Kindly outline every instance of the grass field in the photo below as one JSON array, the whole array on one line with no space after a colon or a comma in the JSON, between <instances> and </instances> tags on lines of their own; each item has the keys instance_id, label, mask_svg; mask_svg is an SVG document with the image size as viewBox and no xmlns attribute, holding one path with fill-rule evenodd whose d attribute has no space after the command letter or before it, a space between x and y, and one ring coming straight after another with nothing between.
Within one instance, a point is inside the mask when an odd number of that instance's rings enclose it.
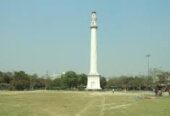
<instances>
[{"instance_id":1,"label":"grass field","mask_svg":"<svg viewBox=\"0 0 170 116\"><path fill-rule=\"evenodd\" d=\"M170 116L170 97L168 96L154 98L150 97L153 99L148 99L147 96L153 96L149 93L140 92L132 93L128 92L124 93L120 93L104 92L82 92L60 91L41 91L19 92L14 92L0 91L0 116Z\"/></svg>"}]
</instances>

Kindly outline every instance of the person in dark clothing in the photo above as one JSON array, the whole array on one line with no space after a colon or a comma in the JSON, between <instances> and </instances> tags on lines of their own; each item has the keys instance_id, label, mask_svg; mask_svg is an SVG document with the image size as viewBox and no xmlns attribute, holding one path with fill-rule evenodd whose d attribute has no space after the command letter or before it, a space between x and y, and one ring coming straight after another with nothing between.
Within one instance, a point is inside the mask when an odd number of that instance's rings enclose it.
<instances>
[{"instance_id":1,"label":"person in dark clothing","mask_svg":"<svg viewBox=\"0 0 170 116\"><path fill-rule=\"evenodd\" d=\"M170 88L169 86L168 90L169 96L170 94Z\"/></svg>"}]
</instances>

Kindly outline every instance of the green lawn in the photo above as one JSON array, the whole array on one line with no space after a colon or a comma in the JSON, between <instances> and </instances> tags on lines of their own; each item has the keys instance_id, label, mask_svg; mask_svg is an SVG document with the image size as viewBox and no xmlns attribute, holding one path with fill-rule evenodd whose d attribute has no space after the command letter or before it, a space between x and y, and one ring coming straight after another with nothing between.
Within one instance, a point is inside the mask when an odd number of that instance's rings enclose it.
<instances>
[{"instance_id":1,"label":"green lawn","mask_svg":"<svg viewBox=\"0 0 170 116\"><path fill-rule=\"evenodd\" d=\"M139 93L141 92L133 93L122 93L102 92L82 92L60 91L43 91L21 92L12 92L0 91L0 116L169 116L170 114L170 97L168 96L160 97L151 99L147 99L143 97L146 96L151 96L146 93Z\"/></svg>"}]
</instances>

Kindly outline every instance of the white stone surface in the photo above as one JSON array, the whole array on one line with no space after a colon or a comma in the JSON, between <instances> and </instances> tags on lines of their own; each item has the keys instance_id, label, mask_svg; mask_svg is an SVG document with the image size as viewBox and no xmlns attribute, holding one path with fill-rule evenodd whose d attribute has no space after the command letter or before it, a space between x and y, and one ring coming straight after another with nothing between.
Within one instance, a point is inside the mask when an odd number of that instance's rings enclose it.
<instances>
[{"instance_id":1,"label":"white stone surface","mask_svg":"<svg viewBox=\"0 0 170 116\"><path fill-rule=\"evenodd\" d=\"M90 71L88 76L87 87L88 90L94 90L101 89L100 84L100 76L97 70L97 19L96 12L92 12L91 19L91 47L90 62Z\"/></svg>"},{"instance_id":2,"label":"white stone surface","mask_svg":"<svg viewBox=\"0 0 170 116\"><path fill-rule=\"evenodd\" d=\"M100 76L98 75L88 75L87 89L90 90L100 90L101 89L100 84Z\"/></svg>"},{"instance_id":3,"label":"white stone surface","mask_svg":"<svg viewBox=\"0 0 170 116\"><path fill-rule=\"evenodd\" d=\"M97 42L96 44L97 40L97 36L95 35L97 35L97 31L96 28L91 28L91 53L90 58L91 56L90 61L90 74L93 75L98 75L97 68Z\"/></svg>"}]
</instances>

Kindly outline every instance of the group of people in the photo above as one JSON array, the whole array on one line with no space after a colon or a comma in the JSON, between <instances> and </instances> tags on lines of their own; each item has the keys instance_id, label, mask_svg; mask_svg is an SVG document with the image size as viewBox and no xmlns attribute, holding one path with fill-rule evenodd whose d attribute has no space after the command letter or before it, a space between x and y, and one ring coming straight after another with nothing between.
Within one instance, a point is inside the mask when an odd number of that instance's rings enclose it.
<instances>
[{"instance_id":1,"label":"group of people","mask_svg":"<svg viewBox=\"0 0 170 116\"><path fill-rule=\"evenodd\" d=\"M166 89L170 96L170 86L164 87L166 86L161 85L157 85L155 89L155 95L158 96L162 96L162 92L163 88L167 88Z\"/></svg>"},{"instance_id":2,"label":"group of people","mask_svg":"<svg viewBox=\"0 0 170 116\"><path fill-rule=\"evenodd\" d=\"M170 94L170 88L169 86L168 90L169 96Z\"/></svg>"}]
</instances>

